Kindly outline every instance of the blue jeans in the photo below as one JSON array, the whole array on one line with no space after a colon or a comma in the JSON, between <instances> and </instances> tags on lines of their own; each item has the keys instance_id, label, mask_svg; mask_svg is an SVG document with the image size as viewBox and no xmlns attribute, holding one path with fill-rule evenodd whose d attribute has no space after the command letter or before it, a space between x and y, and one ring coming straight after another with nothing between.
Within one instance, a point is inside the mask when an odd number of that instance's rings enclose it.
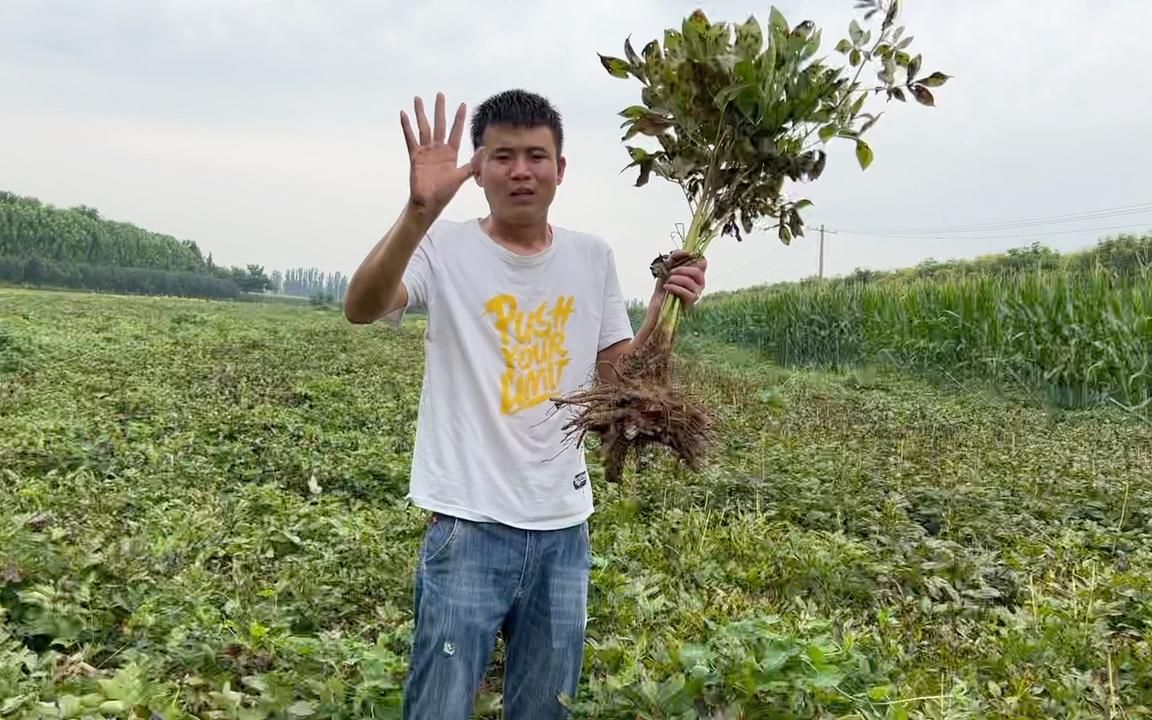
<instances>
[{"instance_id":1,"label":"blue jeans","mask_svg":"<svg viewBox=\"0 0 1152 720\"><path fill-rule=\"evenodd\" d=\"M587 523L556 531L526 531L494 523L476 523L436 513L426 531L415 579L415 628L402 717L414 720L469 720L478 689L490 662L498 630L503 633L506 649L503 705L507 720L547 720L569 716L557 696L575 694L581 673L585 632L590 548Z\"/></svg>"}]
</instances>

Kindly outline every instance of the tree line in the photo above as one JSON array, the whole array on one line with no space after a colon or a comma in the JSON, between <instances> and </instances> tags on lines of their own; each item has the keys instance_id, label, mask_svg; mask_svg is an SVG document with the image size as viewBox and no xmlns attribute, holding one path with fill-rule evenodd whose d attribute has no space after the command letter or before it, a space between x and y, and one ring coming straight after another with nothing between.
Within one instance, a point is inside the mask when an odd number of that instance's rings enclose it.
<instances>
[{"instance_id":1,"label":"tree line","mask_svg":"<svg viewBox=\"0 0 1152 720\"><path fill-rule=\"evenodd\" d=\"M36 199L0 191L0 281L20 284L142 294L160 294L216 298L236 298L245 293L261 293L275 290L274 283L262 266L252 264L242 267L216 265L210 253L206 258L195 242L149 231L129 223L114 221L102 217L97 209L86 206L59 208Z\"/></svg>"},{"instance_id":2,"label":"tree line","mask_svg":"<svg viewBox=\"0 0 1152 720\"><path fill-rule=\"evenodd\" d=\"M284 295L306 297L331 302L342 302L346 294L350 278L338 272L326 273L316 268L295 268L283 272L275 270L271 276L272 291Z\"/></svg>"}]
</instances>

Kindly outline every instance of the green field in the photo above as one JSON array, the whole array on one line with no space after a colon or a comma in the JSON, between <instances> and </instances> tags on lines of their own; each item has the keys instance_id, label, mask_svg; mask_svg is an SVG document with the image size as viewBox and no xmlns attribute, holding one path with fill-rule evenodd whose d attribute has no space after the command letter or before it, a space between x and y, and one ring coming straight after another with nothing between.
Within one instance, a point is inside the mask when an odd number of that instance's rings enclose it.
<instances>
[{"instance_id":1,"label":"green field","mask_svg":"<svg viewBox=\"0 0 1152 720\"><path fill-rule=\"evenodd\" d=\"M689 331L682 347L688 375L720 410L721 443L701 474L679 470L658 456L619 485L606 486L594 466L598 511L591 522L594 553L587 663L576 715L591 718L1135 718L1152 714L1152 422L1111 403L1080 410L1021 401L964 381L932 383L880 367L831 373L782 368L747 350ZM411 577L424 518L403 501L422 367L419 325L396 332L347 324L332 308L0 290L0 718L397 718L410 622ZM499 702L498 663L477 710L492 717Z\"/></svg>"}]
</instances>

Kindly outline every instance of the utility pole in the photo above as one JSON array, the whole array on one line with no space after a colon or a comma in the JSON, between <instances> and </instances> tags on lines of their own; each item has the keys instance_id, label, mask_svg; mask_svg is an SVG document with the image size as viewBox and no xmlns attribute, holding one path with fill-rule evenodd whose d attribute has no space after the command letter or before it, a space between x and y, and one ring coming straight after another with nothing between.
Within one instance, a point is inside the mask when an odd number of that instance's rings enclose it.
<instances>
[{"instance_id":1,"label":"utility pole","mask_svg":"<svg viewBox=\"0 0 1152 720\"><path fill-rule=\"evenodd\" d=\"M825 237L825 233L834 234L838 234L833 230L827 230L823 224L820 227L819 260L819 270L818 275L821 280L824 276Z\"/></svg>"}]
</instances>

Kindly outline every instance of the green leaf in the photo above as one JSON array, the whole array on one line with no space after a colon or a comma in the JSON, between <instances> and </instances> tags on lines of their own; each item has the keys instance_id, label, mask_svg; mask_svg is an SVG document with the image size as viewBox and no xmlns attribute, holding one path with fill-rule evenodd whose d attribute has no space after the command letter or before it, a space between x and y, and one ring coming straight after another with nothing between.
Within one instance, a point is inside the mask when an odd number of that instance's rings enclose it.
<instances>
[{"instance_id":1,"label":"green leaf","mask_svg":"<svg viewBox=\"0 0 1152 720\"><path fill-rule=\"evenodd\" d=\"M641 92L641 98L647 107L655 110L666 111L667 107L663 100L663 96L650 85L644 87Z\"/></svg>"},{"instance_id":2,"label":"green leaf","mask_svg":"<svg viewBox=\"0 0 1152 720\"><path fill-rule=\"evenodd\" d=\"M850 64L853 68L859 66L862 60L862 52L858 49L855 48L851 50L850 57Z\"/></svg>"},{"instance_id":3,"label":"green leaf","mask_svg":"<svg viewBox=\"0 0 1152 720\"><path fill-rule=\"evenodd\" d=\"M837 126L833 124L829 124L819 129L819 139L823 142L827 142L835 136L837 132Z\"/></svg>"},{"instance_id":4,"label":"green leaf","mask_svg":"<svg viewBox=\"0 0 1152 720\"><path fill-rule=\"evenodd\" d=\"M287 708L287 712L291 716L299 718L309 717L315 713L315 705L310 702L301 700L293 704Z\"/></svg>"},{"instance_id":5,"label":"green leaf","mask_svg":"<svg viewBox=\"0 0 1152 720\"><path fill-rule=\"evenodd\" d=\"M901 102L907 101L903 92L900 88L894 88L891 92L893 97L894 97Z\"/></svg>"},{"instance_id":6,"label":"green leaf","mask_svg":"<svg viewBox=\"0 0 1152 720\"><path fill-rule=\"evenodd\" d=\"M809 175L810 180L816 180L821 176L826 164L827 155L824 151L817 152L817 159Z\"/></svg>"},{"instance_id":7,"label":"green leaf","mask_svg":"<svg viewBox=\"0 0 1152 720\"><path fill-rule=\"evenodd\" d=\"M648 156L637 162L640 169L639 174L635 183L635 187L641 187L647 184L650 178L654 165L655 158L652 156Z\"/></svg>"},{"instance_id":8,"label":"green leaf","mask_svg":"<svg viewBox=\"0 0 1152 720\"><path fill-rule=\"evenodd\" d=\"M869 145L863 140L857 139L856 144L856 156L859 164L862 170L866 170L872 163L874 158L873 152Z\"/></svg>"},{"instance_id":9,"label":"green leaf","mask_svg":"<svg viewBox=\"0 0 1152 720\"><path fill-rule=\"evenodd\" d=\"M912 42L915 36L909 36L899 42L896 47L901 50L906 49Z\"/></svg>"},{"instance_id":10,"label":"green leaf","mask_svg":"<svg viewBox=\"0 0 1152 720\"><path fill-rule=\"evenodd\" d=\"M887 686L881 685L879 686L875 686L870 689L867 694L870 700L878 702L886 700L890 697L890 688Z\"/></svg>"},{"instance_id":11,"label":"green leaf","mask_svg":"<svg viewBox=\"0 0 1152 720\"><path fill-rule=\"evenodd\" d=\"M922 56L918 53L910 62L907 69L908 77L909 82L913 81L920 69L922 62Z\"/></svg>"},{"instance_id":12,"label":"green leaf","mask_svg":"<svg viewBox=\"0 0 1152 720\"><path fill-rule=\"evenodd\" d=\"M785 17L777 7L773 6L770 11L770 25L774 33L785 36L789 33L789 25Z\"/></svg>"},{"instance_id":13,"label":"green leaf","mask_svg":"<svg viewBox=\"0 0 1152 720\"><path fill-rule=\"evenodd\" d=\"M598 53L601 62L604 67L613 77L622 78L626 78L629 73L629 67L627 62L623 59L607 56Z\"/></svg>"},{"instance_id":14,"label":"green leaf","mask_svg":"<svg viewBox=\"0 0 1152 720\"><path fill-rule=\"evenodd\" d=\"M849 32L852 42L856 47L860 47L864 40L864 32L857 20L853 19L850 24Z\"/></svg>"},{"instance_id":15,"label":"green leaf","mask_svg":"<svg viewBox=\"0 0 1152 720\"><path fill-rule=\"evenodd\" d=\"M703 39L710 25L706 16L702 10L697 9L682 22L682 31L689 48L691 48L694 40L699 41Z\"/></svg>"},{"instance_id":16,"label":"green leaf","mask_svg":"<svg viewBox=\"0 0 1152 720\"><path fill-rule=\"evenodd\" d=\"M852 47L852 43L847 39L841 39L834 49L841 54L846 54L851 51Z\"/></svg>"},{"instance_id":17,"label":"green leaf","mask_svg":"<svg viewBox=\"0 0 1152 720\"><path fill-rule=\"evenodd\" d=\"M945 82L952 77L942 72L937 71L919 81L921 85L928 87L939 87L945 84Z\"/></svg>"},{"instance_id":18,"label":"green leaf","mask_svg":"<svg viewBox=\"0 0 1152 720\"><path fill-rule=\"evenodd\" d=\"M935 106L934 98L931 92L923 84L919 84L912 86L911 90L916 100L923 105L933 107Z\"/></svg>"},{"instance_id":19,"label":"green leaf","mask_svg":"<svg viewBox=\"0 0 1152 720\"><path fill-rule=\"evenodd\" d=\"M844 673L834 669L825 669L820 671L809 680L814 688L833 688L840 684L844 678Z\"/></svg>"},{"instance_id":20,"label":"green leaf","mask_svg":"<svg viewBox=\"0 0 1152 720\"><path fill-rule=\"evenodd\" d=\"M752 57L759 53L763 45L763 35L759 22L751 15L744 23L737 27L735 39L735 49L741 57Z\"/></svg>"},{"instance_id":21,"label":"green leaf","mask_svg":"<svg viewBox=\"0 0 1152 720\"><path fill-rule=\"evenodd\" d=\"M646 62L650 62L663 58L658 40L653 39L646 44L643 49L642 52L643 57Z\"/></svg>"}]
</instances>

